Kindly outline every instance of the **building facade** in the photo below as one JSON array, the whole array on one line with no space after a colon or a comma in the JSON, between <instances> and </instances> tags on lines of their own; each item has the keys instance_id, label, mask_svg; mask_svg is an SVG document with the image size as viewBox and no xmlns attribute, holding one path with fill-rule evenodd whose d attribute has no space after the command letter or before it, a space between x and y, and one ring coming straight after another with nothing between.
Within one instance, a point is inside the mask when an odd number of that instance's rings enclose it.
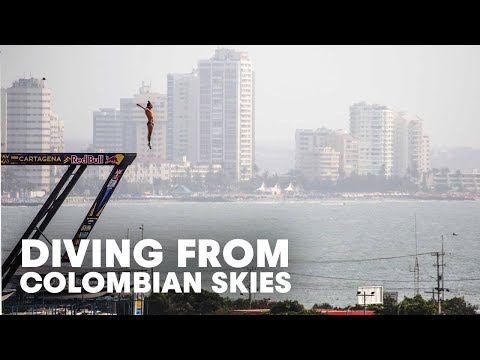
<instances>
[{"instance_id":1,"label":"building facade","mask_svg":"<svg viewBox=\"0 0 480 360\"><path fill-rule=\"evenodd\" d=\"M296 131L295 166L296 170L304 175L307 179L312 180L316 179L336 182L341 173L345 176L349 176L353 173L358 173L358 144L355 138L343 130L333 130L323 127L315 130L311 129L299 129Z\"/></svg>"},{"instance_id":2,"label":"building facade","mask_svg":"<svg viewBox=\"0 0 480 360\"><path fill-rule=\"evenodd\" d=\"M159 162L165 162L167 159L167 96L164 94L156 93L151 90L151 85L146 85L143 83L139 90L139 94L135 94L133 98L126 98L120 99L120 116L125 126L125 151L130 152L136 152L138 161ZM145 107L148 101L152 102L154 115L154 126L152 138L152 149L149 149L147 139L147 119L143 110L136 105L138 103Z\"/></svg>"},{"instance_id":3,"label":"building facade","mask_svg":"<svg viewBox=\"0 0 480 360\"><path fill-rule=\"evenodd\" d=\"M56 114L52 112L50 118L50 127L51 131L50 138L50 152L65 152L64 133L64 121Z\"/></svg>"},{"instance_id":4,"label":"building facade","mask_svg":"<svg viewBox=\"0 0 480 360\"><path fill-rule=\"evenodd\" d=\"M189 176L195 178L204 179L208 173L217 173L222 170L220 165L194 165L185 158L180 163L155 163L135 162L129 166L125 174L124 179L126 182L140 184L144 183L153 184L155 180L170 181L174 181L178 179L183 179ZM98 167L98 174L93 174L90 176L98 176L102 179L106 179L111 171L108 167Z\"/></svg>"},{"instance_id":5,"label":"building facade","mask_svg":"<svg viewBox=\"0 0 480 360\"><path fill-rule=\"evenodd\" d=\"M198 161L199 155L198 107L199 89L199 79L197 70L190 73L184 74L168 74L167 79L168 118L167 127L167 160L174 163L181 162L184 157L195 164Z\"/></svg>"},{"instance_id":6,"label":"building facade","mask_svg":"<svg viewBox=\"0 0 480 360\"><path fill-rule=\"evenodd\" d=\"M429 135L425 134L423 136L423 156L421 164L421 169L419 170L423 172L421 173L428 173L431 169L431 156L430 139Z\"/></svg>"},{"instance_id":7,"label":"building facade","mask_svg":"<svg viewBox=\"0 0 480 360\"><path fill-rule=\"evenodd\" d=\"M455 191L464 192L480 193L480 170L476 169L469 171L463 171L450 172L445 169L440 170L436 169L433 172L433 184L435 188L439 191L446 191L451 190Z\"/></svg>"},{"instance_id":8,"label":"building facade","mask_svg":"<svg viewBox=\"0 0 480 360\"><path fill-rule=\"evenodd\" d=\"M401 177L407 175L411 178L419 181L424 175L430 171L430 149L429 136L424 132L423 120L417 116L405 112L401 112L396 115L395 122L394 147L394 160L393 175Z\"/></svg>"},{"instance_id":9,"label":"building facade","mask_svg":"<svg viewBox=\"0 0 480 360\"><path fill-rule=\"evenodd\" d=\"M61 146L63 142L63 131L57 116L52 113L51 104L51 91L45 86L45 80L33 78L26 79L22 78L14 82L11 87L6 90L6 151L11 152L52 152L52 122L54 126L53 137L55 146ZM23 190L48 192L51 186L50 181L50 174L51 170L49 166L18 166L11 169L13 175Z\"/></svg>"},{"instance_id":10,"label":"building facade","mask_svg":"<svg viewBox=\"0 0 480 360\"><path fill-rule=\"evenodd\" d=\"M396 114L393 110L385 106L362 102L351 105L350 109L350 132L358 141L359 156L358 171L359 175L367 175L367 174L391 176L393 168L394 127L394 122Z\"/></svg>"},{"instance_id":11,"label":"building facade","mask_svg":"<svg viewBox=\"0 0 480 360\"><path fill-rule=\"evenodd\" d=\"M93 111L93 142L94 150L100 152L133 152L137 153L137 161L144 161L154 163L166 162L167 152L167 96L159 93L153 92L150 85L146 85L143 83L139 90L139 93L130 98L124 98L120 99L120 110L112 108L101 108L97 111ZM148 101L152 102L154 115L154 127L152 137L152 149L148 148L147 135L147 119L144 110L137 106L137 103L145 107Z\"/></svg>"},{"instance_id":12,"label":"building facade","mask_svg":"<svg viewBox=\"0 0 480 360\"><path fill-rule=\"evenodd\" d=\"M7 92L5 88L1 88L0 91L0 109L1 131L1 152L5 152L7 148Z\"/></svg>"},{"instance_id":13,"label":"building facade","mask_svg":"<svg viewBox=\"0 0 480 360\"><path fill-rule=\"evenodd\" d=\"M296 134L295 167L296 171L302 174L308 181L329 181L334 183L338 180L340 169L340 162L341 156L340 152L334 149L333 144L342 142L336 138L334 131L324 128L314 130L308 129L297 129Z\"/></svg>"},{"instance_id":14,"label":"building facade","mask_svg":"<svg viewBox=\"0 0 480 360\"><path fill-rule=\"evenodd\" d=\"M344 130L337 130L333 131L329 138L329 142L328 146L332 147L335 151L339 152L340 156L339 164L339 170L345 177L349 177L353 174L357 174L358 172L359 153L358 150L358 141L351 135Z\"/></svg>"},{"instance_id":15,"label":"building facade","mask_svg":"<svg viewBox=\"0 0 480 360\"><path fill-rule=\"evenodd\" d=\"M392 173L394 176L403 177L407 172L409 166L408 153L409 144L408 133L408 121L406 117L402 114L398 114L395 118L394 129L394 150L393 169Z\"/></svg>"},{"instance_id":16,"label":"building facade","mask_svg":"<svg viewBox=\"0 0 480 360\"><path fill-rule=\"evenodd\" d=\"M236 180L245 181L250 180L253 176L254 154L254 75L251 61L247 53L226 49L217 49L214 56L207 60L198 61L199 81L199 162L206 164L221 164L228 175Z\"/></svg>"},{"instance_id":17,"label":"building facade","mask_svg":"<svg viewBox=\"0 0 480 360\"><path fill-rule=\"evenodd\" d=\"M50 118L50 151L56 153L60 153L65 152L64 135L64 121L56 114L52 112ZM58 182L65 171L64 166L55 165L50 167L50 185L52 189Z\"/></svg>"},{"instance_id":18,"label":"building facade","mask_svg":"<svg viewBox=\"0 0 480 360\"><path fill-rule=\"evenodd\" d=\"M123 121L120 116L120 112L116 109L112 108L100 108L99 110L93 112L93 143L95 151L102 152L119 152L125 150L126 134L125 127Z\"/></svg>"}]
</instances>

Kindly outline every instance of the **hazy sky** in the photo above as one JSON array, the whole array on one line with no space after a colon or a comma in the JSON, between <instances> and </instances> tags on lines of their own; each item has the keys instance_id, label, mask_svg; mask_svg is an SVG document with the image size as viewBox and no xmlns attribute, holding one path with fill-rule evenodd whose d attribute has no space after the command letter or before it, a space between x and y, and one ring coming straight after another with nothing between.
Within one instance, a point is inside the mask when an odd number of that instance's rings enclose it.
<instances>
[{"instance_id":1,"label":"hazy sky","mask_svg":"<svg viewBox=\"0 0 480 360\"><path fill-rule=\"evenodd\" d=\"M258 142L282 141L286 145L293 144L295 128L315 128L323 126L348 129L349 104L363 100L388 105L396 109L415 113L425 120L425 126L431 137L432 145L450 145L480 146L480 46L247 46L225 45L225 47L248 51L252 59L256 73L256 134ZM142 81L151 82L153 90L166 93L166 74L173 72L190 72L196 65L198 60L211 57L217 45L174 46L1 46L1 85L8 88L14 80L24 76L47 77L46 84L53 92L53 110L65 120L65 141L92 142L92 111L102 107L119 107L119 99L136 93Z\"/></svg>"}]
</instances>

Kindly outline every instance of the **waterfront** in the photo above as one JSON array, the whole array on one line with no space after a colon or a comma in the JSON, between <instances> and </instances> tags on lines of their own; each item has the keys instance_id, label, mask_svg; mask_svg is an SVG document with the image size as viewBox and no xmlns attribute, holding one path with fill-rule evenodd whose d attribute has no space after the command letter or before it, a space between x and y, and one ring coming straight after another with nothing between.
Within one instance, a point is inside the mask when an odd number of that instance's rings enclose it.
<instances>
[{"instance_id":1,"label":"waterfront","mask_svg":"<svg viewBox=\"0 0 480 360\"><path fill-rule=\"evenodd\" d=\"M292 276L292 289L288 295L257 294L256 298L295 299L308 306L321 302L342 306L355 303L357 286L382 285L386 291L399 291L399 299L413 294L413 273L414 257L398 257L415 254L414 227L414 214L417 213L418 253L440 251L440 235L445 234L446 261L445 285L450 291L445 297L462 296L471 303L480 304L480 267L477 260L480 254L480 201L367 200L355 201L327 200L323 201L237 202L175 202L150 200L146 201L117 201L109 203L91 234L91 238L125 238L129 227L130 238L138 240L142 236L138 226L144 225L144 237L160 240L165 250L164 261L157 271L175 270L176 256L176 241L180 238L211 238L223 243L231 239L242 238L252 242L261 238L272 239L289 238L290 262L289 271ZM37 206L2 207L2 259L7 255L37 211ZM45 232L48 238L72 238L91 203L64 205ZM431 276L436 276L435 257L423 254L420 258L420 286L423 297L436 285ZM391 258L380 260L356 261L374 258ZM459 233L456 237L449 236L452 232Z\"/></svg>"}]
</instances>

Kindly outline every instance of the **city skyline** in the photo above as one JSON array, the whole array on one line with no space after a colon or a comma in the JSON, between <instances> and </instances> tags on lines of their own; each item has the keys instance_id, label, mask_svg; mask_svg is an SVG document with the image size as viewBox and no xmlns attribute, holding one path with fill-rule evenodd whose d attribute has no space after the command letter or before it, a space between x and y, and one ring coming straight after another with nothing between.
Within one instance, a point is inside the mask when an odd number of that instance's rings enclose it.
<instances>
[{"instance_id":1,"label":"city skyline","mask_svg":"<svg viewBox=\"0 0 480 360\"><path fill-rule=\"evenodd\" d=\"M167 74L168 90L166 95L152 92L151 86L143 83L134 98L120 99L120 110L109 108L101 108L93 113L93 150L98 151L125 151L138 153L138 161L157 164L164 163L182 163L184 158L195 164L212 165L221 165L227 175L231 178L242 181L249 181L254 176L254 135L255 101L254 74L248 53L227 49L217 49L209 59L198 60L198 69L186 74ZM153 136L153 149L147 149L144 141L146 137L143 111L139 111L135 105L152 101L156 124Z\"/></svg>"},{"instance_id":2,"label":"city skyline","mask_svg":"<svg viewBox=\"0 0 480 360\"><path fill-rule=\"evenodd\" d=\"M366 101L408 111L424 119L425 128L430 135L432 146L459 146L478 147L478 134L480 130L479 111L476 102L480 94L480 69L476 65L480 59L480 46L242 46L230 45L224 47L250 53L256 76L256 143L281 143L293 149L295 129L325 127L348 129L349 106L355 102ZM53 94L53 106L65 123L65 141L67 148L74 141L92 142L92 112L101 108L118 108L118 99L128 97L137 90L142 81L152 84L152 91L167 95L167 73L190 73L199 59L208 59L218 46L1 46L2 87L8 87L17 79L23 76L44 77Z\"/></svg>"}]
</instances>

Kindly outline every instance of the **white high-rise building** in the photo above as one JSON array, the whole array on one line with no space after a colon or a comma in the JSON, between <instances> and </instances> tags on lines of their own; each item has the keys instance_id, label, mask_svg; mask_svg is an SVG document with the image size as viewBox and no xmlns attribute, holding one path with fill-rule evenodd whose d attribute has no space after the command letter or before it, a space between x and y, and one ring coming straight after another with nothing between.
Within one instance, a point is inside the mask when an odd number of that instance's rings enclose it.
<instances>
[{"instance_id":1,"label":"white high-rise building","mask_svg":"<svg viewBox=\"0 0 480 360\"><path fill-rule=\"evenodd\" d=\"M321 148L316 155L317 157L317 161L315 161L316 167L315 172L318 179L322 181L328 181L334 183L338 180L339 175L340 153L336 151L332 148L327 146L328 147Z\"/></svg>"},{"instance_id":2,"label":"white high-rise building","mask_svg":"<svg viewBox=\"0 0 480 360\"><path fill-rule=\"evenodd\" d=\"M395 118L394 125L394 149L393 170L392 172L394 176L403 177L406 173L409 165L408 154L408 150L409 146L408 141L408 120L403 113L399 113Z\"/></svg>"},{"instance_id":3,"label":"white high-rise building","mask_svg":"<svg viewBox=\"0 0 480 360\"><path fill-rule=\"evenodd\" d=\"M167 158L167 98L165 94L156 93L151 91L151 86L143 83L138 94L135 94L133 98L128 98L120 99L120 116L125 126L125 151L137 153L137 162L165 162ZM154 127L151 141L152 145L152 150L148 146L147 135L148 131L147 126L147 119L144 110L136 105L138 103L145 107L148 101L152 102L154 115Z\"/></svg>"},{"instance_id":4,"label":"white high-rise building","mask_svg":"<svg viewBox=\"0 0 480 360\"><path fill-rule=\"evenodd\" d=\"M64 120L60 119L58 115L52 112L50 119L51 123L50 126L51 130L50 141L50 152L58 152L60 153L65 151L64 136Z\"/></svg>"},{"instance_id":5,"label":"white high-rise building","mask_svg":"<svg viewBox=\"0 0 480 360\"><path fill-rule=\"evenodd\" d=\"M358 160L359 162L358 142L352 135L348 133L344 130L335 130L330 134L329 139L329 146L331 147L340 154L340 171L347 177L355 173L358 173Z\"/></svg>"},{"instance_id":6,"label":"white high-rise building","mask_svg":"<svg viewBox=\"0 0 480 360\"><path fill-rule=\"evenodd\" d=\"M242 181L249 180L253 177L254 154L254 74L251 61L247 53L226 49L217 49L214 56L207 60L199 60L198 65L200 87L199 102L199 162L209 164L221 164L226 172L233 178Z\"/></svg>"},{"instance_id":7,"label":"white high-rise building","mask_svg":"<svg viewBox=\"0 0 480 360\"><path fill-rule=\"evenodd\" d=\"M1 152L5 152L7 148L7 92L5 88L1 88L0 91L0 108L1 130Z\"/></svg>"},{"instance_id":8,"label":"white high-rise building","mask_svg":"<svg viewBox=\"0 0 480 360\"><path fill-rule=\"evenodd\" d=\"M421 162L420 170L422 174L428 173L431 169L430 156L430 139L429 135L424 134L423 137L423 156Z\"/></svg>"},{"instance_id":9,"label":"white high-rise building","mask_svg":"<svg viewBox=\"0 0 480 360\"><path fill-rule=\"evenodd\" d=\"M61 153L65 151L64 136L64 120L60 119L58 115L52 112L50 119L50 130L51 128L50 137L50 151L56 153ZM56 165L50 167L50 183L52 188L56 185L65 171L64 166Z\"/></svg>"},{"instance_id":10,"label":"white high-rise building","mask_svg":"<svg viewBox=\"0 0 480 360\"><path fill-rule=\"evenodd\" d=\"M338 180L340 165L340 153L328 146L315 146L309 141L301 141L302 145L297 145L297 149L302 148L301 152L296 151L296 170L300 172L308 181L329 181L334 183ZM313 140L314 136L309 138Z\"/></svg>"},{"instance_id":11,"label":"white high-rise building","mask_svg":"<svg viewBox=\"0 0 480 360\"><path fill-rule=\"evenodd\" d=\"M315 130L309 129L296 129L295 169L302 174L309 180L328 180L332 182L336 182L342 170L347 177L357 171L358 161L358 149L356 140L353 137L342 130L333 130L323 127Z\"/></svg>"},{"instance_id":12,"label":"white high-rise building","mask_svg":"<svg viewBox=\"0 0 480 360\"><path fill-rule=\"evenodd\" d=\"M167 79L168 114L167 135L167 160L171 162L178 163L182 162L184 155L191 163L196 163L198 159L199 146L198 117L199 79L197 70L190 73L184 74L168 74Z\"/></svg>"},{"instance_id":13,"label":"white high-rise building","mask_svg":"<svg viewBox=\"0 0 480 360\"><path fill-rule=\"evenodd\" d=\"M428 172L430 167L429 162L429 137L424 133L423 126L423 122L420 118L409 121L408 130L408 139L409 147L408 156L410 172L414 177L419 178L425 173Z\"/></svg>"},{"instance_id":14,"label":"white high-rise building","mask_svg":"<svg viewBox=\"0 0 480 360\"><path fill-rule=\"evenodd\" d=\"M430 152L429 137L425 134L423 126L423 120L417 116L405 112L401 112L396 115L395 122L394 161L394 175L402 177L407 174L415 179L420 180L423 174L430 170Z\"/></svg>"},{"instance_id":15,"label":"white high-rise building","mask_svg":"<svg viewBox=\"0 0 480 360\"><path fill-rule=\"evenodd\" d=\"M350 108L350 133L358 140L359 157L358 174L363 175L371 174L376 175L383 174L388 177L392 175L393 161L394 126L395 112L391 109L385 106L361 102L352 105Z\"/></svg>"},{"instance_id":16,"label":"white high-rise building","mask_svg":"<svg viewBox=\"0 0 480 360\"><path fill-rule=\"evenodd\" d=\"M7 89L7 109L6 114L7 120L6 124L7 132L7 152L33 152L38 153L51 151L51 125L52 121L51 100L51 92L45 85L45 81L34 78L16 80L11 87ZM42 190L48 192L50 189L50 166L19 166L17 167L12 167L12 173L25 190L38 191Z\"/></svg>"},{"instance_id":17,"label":"white high-rise building","mask_svg":"<svg viewBox=\"0 0 480 360\"><path fill-rule=\"evenodd\" d=\"M119 111L113 108L100 108L99 110L93 112L93 144L95 151L102 152L121 152L125 151L125 127Z\"/></svg>"}]
</instances>

